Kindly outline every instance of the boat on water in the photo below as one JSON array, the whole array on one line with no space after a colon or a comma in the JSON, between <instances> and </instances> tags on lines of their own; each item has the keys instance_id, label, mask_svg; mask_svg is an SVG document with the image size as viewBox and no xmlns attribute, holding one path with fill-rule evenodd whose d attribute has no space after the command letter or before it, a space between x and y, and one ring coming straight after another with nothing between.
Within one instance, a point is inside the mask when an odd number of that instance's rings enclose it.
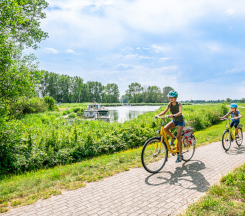
<instances>
[{"instance_id":1,"label":"boat on water","mask_svg":"<svg viewBox=\"0 0 245 216\"><path fill-rule=\"evenodd\" d=\"M100 104L94 103L93 104L89 104L87 107L87 110L84 110L84 116L89 118L100 119L104 121L109 121L110 119L109 111L105 109L105 107Z\"/></svg>"},{"instance_id":2,"label":"boat on water","mask_svg":"<svg viewBox=\"0 0 245 216\"><path fill-rule=\"evenodd\" d=\"M105 121L110 121L110 116L109 111L105 109L100 109L102 110L98 110L97 116L97 120L98 119Z\"/></svg>"}]
</instances>

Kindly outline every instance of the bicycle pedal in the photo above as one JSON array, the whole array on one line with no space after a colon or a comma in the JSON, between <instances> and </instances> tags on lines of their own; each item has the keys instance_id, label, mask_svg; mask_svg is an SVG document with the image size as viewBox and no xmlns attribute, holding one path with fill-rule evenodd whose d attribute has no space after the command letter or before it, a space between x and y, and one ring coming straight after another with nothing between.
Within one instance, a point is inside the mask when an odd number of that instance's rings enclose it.
<instances>
[{"instance_id":1,"label":"bicycle pedal","mask_svg":"<svg viewBox=\"0 0 245 216\"><path fill-rule=\"evenodd\" d=\"M172 153L173 156L177 155L175 154L177 153Z\"/></svg>"}]
</instances>

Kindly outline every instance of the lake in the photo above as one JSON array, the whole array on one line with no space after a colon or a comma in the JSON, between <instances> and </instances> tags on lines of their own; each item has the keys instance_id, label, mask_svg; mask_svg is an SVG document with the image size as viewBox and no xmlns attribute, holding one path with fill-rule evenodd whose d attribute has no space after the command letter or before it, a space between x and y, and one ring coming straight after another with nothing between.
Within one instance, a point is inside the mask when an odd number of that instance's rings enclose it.
<instances>
[{"instance_id":1,"label":"lake","mask_svg":"<svg viewBox=\"0 0 245 216\"><path fill-rule=\"evenodd\" d=\"M107 110L109 110L110 116L110 122L123 122L132 119L136 118L137 116L146 112L153 111L154 111L160 108L160 106L118 106L116 107L106 107Z\"/></svg>"}]
</instances>

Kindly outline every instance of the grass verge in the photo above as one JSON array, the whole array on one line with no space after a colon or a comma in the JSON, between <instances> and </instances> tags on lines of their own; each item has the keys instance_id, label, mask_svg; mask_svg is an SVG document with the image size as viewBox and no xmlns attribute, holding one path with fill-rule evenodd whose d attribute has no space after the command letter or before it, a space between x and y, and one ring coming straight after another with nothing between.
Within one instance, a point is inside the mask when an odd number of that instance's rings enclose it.
<instances>
[{"instance_id":1,"label":"grass verge","mask_svg":"<svg viewBox=\"0 0 245 216\"><path fill-rule=\"evenodd\" d=\"M205 196L201 197L196 203L192 204L188 207L186 211L183 215L187 216L200 215L245 215L245 163L243 165L235 169L230 173L224 176L221 180L219 185L215 185L210 188Z\"/></svg>"},{"instance_id":2,"label":"grass verge","mask_svg":"<svg viewBox=\"0 0 245 216\"><path fill-rule=\"evenodd\" d=\"M57 166L58 167L41 170L28 172L23 174L13 175L4 175L0 177L0 212L8 211L11 207L15 207L30 204L35 202L39 199L46 199L54 195L62 193L62 190L72 190L86 185L86 183L101 180L106 177L111 176L117 173L129 170L130 168L141 167L140 155L142 147L133 149L109 155L105 155L69 165ZM195 133L197 141L197 146L204 145L215 141L219 141L225 128L225 122L220 122L220 124L212 126L204 130ZM245 109L240 109L241 113L245 116ZM241 124L245 124L245 118L241 118Z\"/></svg>"}]
</instances>

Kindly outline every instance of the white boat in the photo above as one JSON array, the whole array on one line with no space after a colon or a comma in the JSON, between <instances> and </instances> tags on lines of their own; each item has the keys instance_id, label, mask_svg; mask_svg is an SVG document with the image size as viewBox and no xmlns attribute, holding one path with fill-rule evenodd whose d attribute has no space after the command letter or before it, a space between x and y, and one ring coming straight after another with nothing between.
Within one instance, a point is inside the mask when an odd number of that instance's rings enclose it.
<instances>
[{"instance_id":1,"label":"white boat","mask_svg":"<svg viewBox=\"0 0 245 216\"><path fill-rule=\"evenodd\" d=\"M103 109L103 106L101 110L98 110L97 119L99 119L105 121L109 121L110 119L109 111L105 109Z\"/></svg>"},{"instance_id":2,"label":"white boat","mask_svg":"<svg viewBox=\"0 0 245 216\"><path fill-rule=\"evenodd\" d=\"M93 103L95 104L90 104L87 106L87 110L84 110L84 116L90 118L99 119L107 121L109 121L110 117L108 109L107 111L104 106L101 106L101 104Z\"/></svg>"}]
</instances>

